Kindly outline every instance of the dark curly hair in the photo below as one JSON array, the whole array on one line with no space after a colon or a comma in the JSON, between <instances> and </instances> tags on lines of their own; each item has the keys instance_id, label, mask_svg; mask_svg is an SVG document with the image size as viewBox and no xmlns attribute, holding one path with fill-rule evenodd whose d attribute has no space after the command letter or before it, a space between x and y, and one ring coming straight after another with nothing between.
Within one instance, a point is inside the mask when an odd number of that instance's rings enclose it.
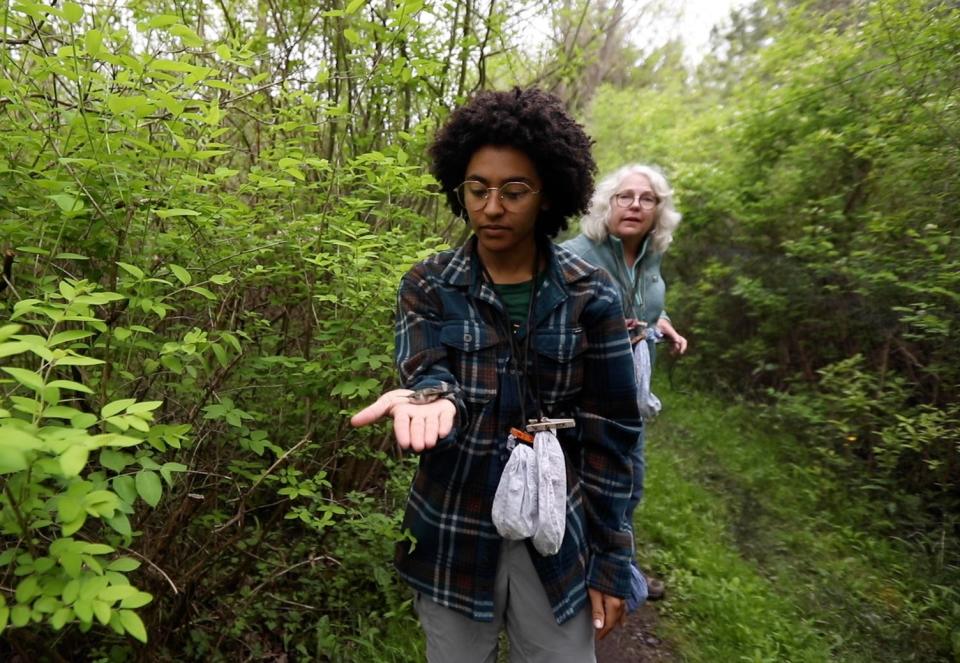
<instances>
[{"instance_id":1,"label":"dark curly hair","mask_svg":"<svg viewBox=\"0 0 960 663\"><path fill-rule=\"evenodd\" d=\"M469 161L477 150L485 146L511 147L525 153L532 161L543 183L544 196L550 201L550 208L540 212L537 219L536 234L552 238L567 227L567 218L586 212L593 189L596 166L591 153L592 141L568 113L558 98L537 88L525 89L516 88L512 91L483 91L454 111L437 133L428 153L432 160L431 172L442 185L453 213L458 216L465 216L465 211L457 199L454 189L463 181Z\"/></svg>"}]
</instances>

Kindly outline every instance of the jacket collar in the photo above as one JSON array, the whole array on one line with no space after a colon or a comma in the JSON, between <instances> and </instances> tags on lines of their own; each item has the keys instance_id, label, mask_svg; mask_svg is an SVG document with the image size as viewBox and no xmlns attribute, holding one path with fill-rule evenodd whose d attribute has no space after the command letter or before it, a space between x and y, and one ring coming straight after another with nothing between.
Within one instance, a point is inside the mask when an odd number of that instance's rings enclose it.
<instances>
[{"instance_id":1,"label":"jacket collar","mask_svg":"<svg viewBox=\"0 0 960 663\"><path fill-rule=\"evenodd\" d=\"M566 292L565 286L576 282L587 277L597 269L566 249L546 240L544 244L548 253L547 269L550 274L550 279L556 283ZM463 245L455 250L451 259L441 273L441 280L454 286L468 287L483 280L479 262L476 258L476 237L472 235Z\"/></svg>"},{"instance_id":2,"label":"jacket collar","mask_svg":"<svg viewBox=\"0 0 960 663\"><path fill-rule=\"evenodd\" d=\"M625 264L623 241L609 233L606 241L609 245L612 252L622 264ZM651 233L647 233L639 249L635 265L640 264L646 253L651 240Z\"/></svg>"}]
</instances>

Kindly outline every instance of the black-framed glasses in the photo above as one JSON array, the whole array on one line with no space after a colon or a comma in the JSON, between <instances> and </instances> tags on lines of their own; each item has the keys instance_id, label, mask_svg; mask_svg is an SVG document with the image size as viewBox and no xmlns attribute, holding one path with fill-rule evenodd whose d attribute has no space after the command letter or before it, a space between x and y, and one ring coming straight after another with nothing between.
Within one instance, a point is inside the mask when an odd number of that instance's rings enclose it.
<instances>
[{"instance_id":1,"label":"black-framed glasses","mask_svg":"<svg viewBox=\"0 0 960 663\"><path fill-rule=\"evenodd\" d=\"M641 208L648 211L653 209L660 203L660 199L654 194L649 192L645 192L638 194L629 190L616 193L611 199L618 207L625 208L629 208L638 200Z\"/></svg>"},{"instance_id":2,"label":"black-framed glasses","mask_svg":"<svg viewBox=\"0 0 960 663\"><path fill-rule=\"evenodd\" d=\"M506 210L514 211L521 208L541 192L524 182L514 181L505 183L498 187L488 187L482 182L474 180L468 180L458 185L455 189L458 200L463 207L470 211L478 211L484 208L492 192L496 191L500 202Z\"/></svg>"}]
</instances>

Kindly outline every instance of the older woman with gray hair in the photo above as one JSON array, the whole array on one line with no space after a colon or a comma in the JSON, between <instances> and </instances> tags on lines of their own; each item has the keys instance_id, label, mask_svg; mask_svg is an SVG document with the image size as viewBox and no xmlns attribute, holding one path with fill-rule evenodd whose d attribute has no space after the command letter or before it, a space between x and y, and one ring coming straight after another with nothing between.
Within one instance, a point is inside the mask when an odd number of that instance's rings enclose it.
<instances>
[{"instance_id":1,"label":"older woman with gray hair","mask_svg":"<svg viewBox=\"0 0 960 663\"><path fill-rule=\"evenodd\" d=\"M661 273L661 262L682 216L673 205L673 192L663 174L657 168L640 164L631 164L622 167L601 181L595 189L588 212L581 222L581 234L562 245L596 266L601 267L612 276L620 292L627 326L634 344L645 341L645 352L634 352L639 365L647 361L644 374L647 382L653 362L655 342L661 338L670 343L672 354L684 354L688 341L675 330L664 308L665 286ZM632 608L646 600L663 597L664 587L661 581L643 575L636 570ZM642 497L644 470L644 441L642 436L634 451L634 486L632 498L634 508ZM660 403L650 395L658 410Z\"/></svg>"}]
</instances>

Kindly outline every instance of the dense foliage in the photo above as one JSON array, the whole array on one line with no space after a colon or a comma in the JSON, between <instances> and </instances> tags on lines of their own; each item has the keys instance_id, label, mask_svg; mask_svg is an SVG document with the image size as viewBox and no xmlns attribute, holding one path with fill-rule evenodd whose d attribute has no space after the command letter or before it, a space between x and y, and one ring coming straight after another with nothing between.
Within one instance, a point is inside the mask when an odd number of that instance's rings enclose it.
<instances>
[{"instance_id":1,"label":"dense foliage","mask_svg":"<svg viewBox=\"0 0 960 663\"><path fill-rule=\"evenodd\" d=\"M349 432L344 416L392 381L394 284L410 263L463 235L460 224L441 211L435 184L422 167L425 140L450 107L475 88L537 82L587 112L604 170L628 160L657 161L671 176L686 216L667 263L671 313L696 350L686 375L778 402L778 414L802 431L824 467L837 467L881 498L876 525L918 539L946 574L957 565L960 512L960 352L951 341L958 321L958 104L960 17L949 5L919 1L756 6L742 15L694 82L686 79L676 42L651 52L626 38L631 18L622 2L547 2L554 37L535 58L517 49L543 4L454 1L202 2L4 3L0 58L0 252L0 657L126 660L146 656L143 639L160 658L241 660L286 655L323 660L413 660L421 656L407 596L390 569L392 543L403 536L397 517L411 466L384 432ZM933 622L949 619L950 593L937 593L924 607Z\"/></svg>"},{"instance_id":2,"label":"dense foliage","mask_svg":"<svg viewBox=\"0 0 960 663\"><path fill-rule=\"evenodd\" d=\"M285 651L314 657L359 658L391 628L406 636L408 604L389 568L393 540L403 536L395 516L408 471L384 434L351 434L343 416L392 380L393 286L406 268L438 246L448 218L438 218L431 179L420 166L423 138L435 118L474 81L466 66L484 55L473 30L496 30L478 17L462 18L470 4L428 10L417 0L379 5L285 5L127 3L124 8L5 4L5 47L0 55L0 94L5 128L0 147L0 203L6 271L0 294L0 475L4 484L0 504L0 626L10 647L24 655L125 658L134 652L126 633L175 659L234 659ZM382 660L413 657L377 645Z\"/></svg>"},{"instance_id":3,"label":"dense foliage","mask_svg":"<svg viewBox=\"0 0 960 663\"><path fill-rule=\"evenodd\" d=\"M736 17L693 83L664 72L659 88L606 85L592 104L589 123L598 141L598 159L605 169L631 159L660 163L672 177L685 218L667 261L671 314L681 331L689 333L696 363L685 362L684 376L695 383L722 387L725 393L774 402L776 420L789 426L815 455L802 457L812 473L824 473L820 500L873 498L859 525L913 542L930 586L907 600L932 623L955 624L960 600L949 588L960 576L960 352L954 340L960 320L960 182L956 176L960 153L960 13L947 2L801 4L758 3ZM942 630L939 653L960 652L960 631ZM844 481L830 483L835 470ZM641 128L626 135L623 126Z\"/></svg>"},{"instance_id":4,"label":"dense foliage","mask_svg":"<svg viewBox=\"0 0 960 663\"><path fill-rule=\"evenodd\" d=\"M705 61L696 85L675 80L640 97L636 89L606 86L592 105L591 124L600 146L599 160L609 168L626 159L652 160L664 166L672 178L686 216L667 264L671 283L670 307L691 338L697 359L690 378L725 385L730 392L775 398L780 416L807 431L810 446L822 452L821 462L845 472L881 498L876 524L895 531L905 520L942 544L944 559L960 561L960 351L953 341L960 318L960 182L957 178L960 128L960 15L950 3L883 2L789 5L759 4L739 17L717 50L730 56ZM643 128L624 136L624 124Z\"/></svg>"}]
</instances>

